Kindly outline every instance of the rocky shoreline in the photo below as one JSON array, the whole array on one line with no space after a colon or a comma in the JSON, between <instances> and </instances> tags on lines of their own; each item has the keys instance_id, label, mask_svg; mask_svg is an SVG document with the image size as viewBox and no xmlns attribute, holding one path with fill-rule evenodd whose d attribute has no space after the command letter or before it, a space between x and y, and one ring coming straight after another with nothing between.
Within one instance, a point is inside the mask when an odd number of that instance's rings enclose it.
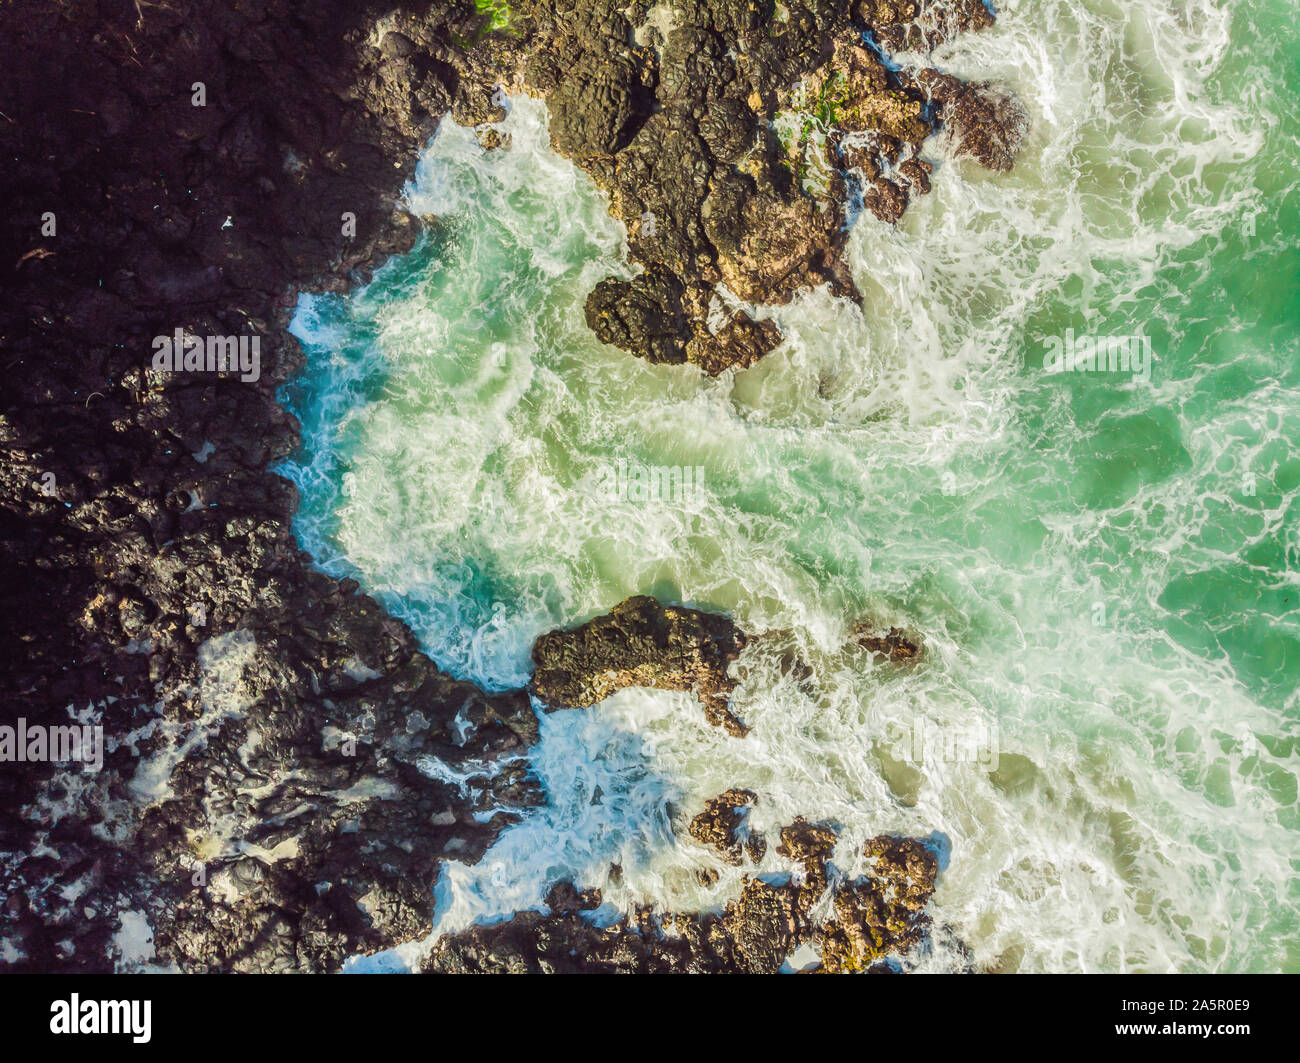
<instances>
[{"instance_id":1,"label":"rocky shoreline","mask_svg":"<svg viewBox=\"0 0 1300 1063\"><path fill-rule=\"evenodd\" d=\"M122 0L68 6L17 0L0 23L7 67L0 79L0 119L9 207L0 223L2 402L4 715L32 726L100 725L105 755L97 773L46 763L5 763L0 774L0 970L99 971L148 965L185 970L336 971L347 957L427 936L440 860L475 861L505 826L545 800L524 759L538 727L525 691L491 694L438 672L408 631L355 585L316 573L291 534L296 494L267 468L297 446L297 425L275 399L303 358L286 329L299 290L347 291L416 239L417 222L391 206L444 113L471 125L499 119L498 85L548 94L556 143L607 188L645 271L634 282L598 285L587 307L596 335L654 361L689 361L708 372L749 364L780 341L775 325L739 312L712 331L703 289L725 279L748 301L781 302L802 284L827 283L852 294L839 258L843 189L819 204L784 177L766 125L755 174L742 179L732 160L802 77L845 48L870 82L880 62L842 39L854 23L944 35L963 18L917 23L908 4L784 4L783 32L766 36L774 6L680 0L666 36L645 2L630 5L518 3L504 28L470 2L392 6L360 1L138 4ZM924 110L924 92L986 163L1013 153L1017 111L1001 98L947 82L906 82L891 70L881 90ZM183 338L257 339L255 372L159 371L151 356L177 329ZM905 169L920 126L872 147L855 168L895 207L900 178L923 185L921 164ZM790 247L754 228L744 203L751 194L799 222ZM725 69L738 42L762 62L742 78ZM700 694L726 727L725 690L715 685ZM680 179L705 164L702 184Z\"/></svg>"},{"instance_id":2,"label":"rocky shoreline","mask_svg":"<svg viewBox=\"0 0 1300 1063\"><path fill-rule=\"evenodd\" d=\"M631 257L645 270L633 279L606 278L587 297L586 321L600 339L653 362L694 365L711 375L751 365L782 342L778 325L719 297L718 285L748 307L787 303L800 290L827 284L835 294L861 300L843 256L852 218L860 209L896 223L912 197L929 193L931 165L919 157L923 140L945 127L956 152L995 170L1009 170L1029 122L1017 101L984 85L969 85L936 69L893 66L885 53L903 47L928 49L962 32L986 29L994 19L982 0L943 0L937 3L821 0L771 5L708 0L659 4L638 0L625 10L608 4L599 23L556 23L546 3L518 5L521 35L540 42L523 67L521 87L547 96L553 148L579 164L609 196L612 211L627 227Z\"/></svg>"},{"instance_id":3,"label":"rocky shoreline","mask_svg":"<svg viewBox=\"0 0 1300 1063\"><path fill-rule=\"evenodd\" d=\"M645 908L605 926L584 915L600 908L599 890L578 891L564 883L548 896L548 912L523 912L510 920L439 937L422 969L426 973L720 973L774 974L793 969L788 960L802 946L817 943L821 959L807 969L823 973L893 973L884 957L908 952L922 941L930 923L925 910L934 889L939 862L933 852L917 839L880 836L867 841L863 854L871 860L871 871L855 880L844 880L830 863L837 836L833 829L799 819L782 829L776 852L790 864L791 874L779 884L748 876L739 896L719 914L659 914Z\"/></svg>"}]
</instances>

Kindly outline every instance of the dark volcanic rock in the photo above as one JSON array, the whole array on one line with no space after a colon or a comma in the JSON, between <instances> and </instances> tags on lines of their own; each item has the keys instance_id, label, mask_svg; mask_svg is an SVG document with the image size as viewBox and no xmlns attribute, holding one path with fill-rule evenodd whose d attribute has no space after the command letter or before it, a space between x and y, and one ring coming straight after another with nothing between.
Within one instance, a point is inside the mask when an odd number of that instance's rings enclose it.
<instances>
[{"instance_id":1,"label":"dark volcanic rock","mask_svg":"<svg viewBox=\"0 0 1300 1063\"><path fill-rule=\"evenodd\" d=\"M874 633L869 624L858 629L854 634L857 644L870 651L879 659L886 659L897 664L914 662L922 652L920 643L908 637L902 629L892 626L884 637Z\"/></svg>"},{"instance_id":2,"label":"dark volcanic rock","mask_svg":"<svg viewBox=\"0 0 1300 1063\"><path fill-rule=\"evenodd\" d=\"M719 971L722 966L696 961L691 945L686 940L648 939L625 923L600 930L572 911L548 916L537 912L524 912L507 921L440 938L422 969L425 973L460 974L593 973L650 973Z\"/></svg>"},{"instance_id":3,"label":"dark volcanic rock","mask_svg":"<svg viewBox=\"0 0 1300 1063\"><path fill-rule=\"evenodd\" d=\"M551 632L538 638L532 650L536 667L529 691L550 710L587 707L628 686L646 686L660 689L692 691L699 697L709 722L740 738L749 730L728 710L728 697L735 684L727 670L746 644L746 637L727 618L683 607L661 605L653 598L641 596L627 599L608 613L571 630Z\"/></svg>"},{"instance_id":4,"label":"dark volcanic rock","mask_svg":"<svg viewBox=\"0 0 1300 1063\"><path fill-rule=\"evenodd\" d=\"M811 824L801 817L782 829L777 853L793 862L797 867L796 882L791 888L793 910L801 922L807 921L813 908L822 897L829 885L827 865L835 845L836 835L829 827Z\"/></svg>"},{"instance_id":5,"label":"dark volcanic rock","mask_svg":"<svg viewBox=\"0 0 1300 1063\"><path fill-rule=\"evenodd\" d=\"M994 171L1005 172L1011 170L1030 125L1029 116L1017 100L984 84L968 84L933 70L916 72L913 83L934 103L938 115L945 125L956 155L973 157L982 165Z\"/></svg>"},{"instance_id":6,"label":"dark volcanic rock","mask_svg":"<svg viewBox=\"0 0 1300 1063\"><path fill-rule=\"evenodd\" d=\"M778 326L770 320L754 320L742 309L716 333L699 330L687 346L688 360L710 374L716 375L728 367L747 368L780 344L781 336Z\"/></svg>"},{"instance_id":7,"label":"dark volcanic rock","mask_svg":"<svg viewBox=\"0 0 1300 1063\"><path fill-rule=\"evenodd\" d=\"M230 4L56 4L19 0L0 19L0 104L6 210L0 221L0 339L7 383L0 391L0 533L3 723L102 725L105 761L98 774L46 763L9 764L0 776L0 925L5 969L94 971L143 960L187 970L336 970L350 953L396 945L429 932L432 884L444 851L470 861L542 794L519 760L538 732L524 694L489 695L437 672L409 633L355 586L313 573L289 531L296 495L265 467L294 449L298 426L277 404L275 390L302 362L295 341L283 331L300 288L349 289L381 258L411 246L417 227L392 204L440 116L454 100L485 99L484 63L499 77L511 68L513 43L481 39L484 22L471 5L432 4L416 15L364 0ZM154 336L253 336L261 344L256 374L154 371ZM421 769L432 760L452 766L463 783L442 782ZM381 15L389 28L377 49L366 42Z\"/></svg>"},{"instance_id":8,"label":"dark volcanic rock","mask_svg":"<svg viewBox=\"0 0 1300 1063\"><path fill-rule=\"evenodd\" d=\"M803 289L829 284L836 295L859 298L843 259L848 204L857 190L867 210L889 223L900 219L911 196L929 191L928 166L915 157L944 114L956 124L958 149L1000 169L1015 151L998 152L997 118L976 96L948 109L930 110L931 95L906 71L894 73L862 42L869 31L886 50L929 47L961 31L983 29L993 18L981 0L840 3L822 0L776 5L775 0L682 0L672 5L665 31L647 19L651 5L597 0L562 6L551 0L524 0L512 7L524 49L523 84L547 98L554 147L581 165L610 197L611 212L627 226L632 256L646 271L632 282L612 278L600 283L587 301L587 320L600 339L656 363L691 363L711 375L751 365L781 342L776 325L739 315L716 326L715 290L720 283L746 303L781 305ZM813 133L822 133L838 147L821 153L830 170L825 190L809 186ZM798 116L800 129L792 144L780 141L773 125L783 111Z\"/></svg>"},{"instance_id":9,"label":"dark volcanic rock","mask_svg":"<svg viewBox=\"0 0 1300 1063\"><path fill-rule=\"evenodd\" d=\"M923 912L934 890L938 867L936 855L916 839L879 836L866 843L866 856L875 858L875 867L864 879L844 885L833 897L834 915L821 928L823 969L830 973L866 971L880 956L908 949L920 941L928 924Z\"/></svg>"},{"instance_id":10,"label":"dark volcanic rock","mask_svg":"<svg viewBox=\"0 0 1300 1063\"><path fill-rule=\"evenodd\" d=\"M624 147L650 113L653 98L641 81L641 70L630 58L622 56L609 57L599 53L586 53L573 70L567 73L549 98L552 144L558 152L576 159L612 154Z\"/></svg>"},{"instance_id":11,"label":"dark volcanic rock","mask_svg":"<svg viewBox=\"0 0 1300 1063\"><path fill-rule=\"evenodd\" d=\"M883 48L891 52L929 50L959 33L986 29L994 24L994 16L984 0L857 0L854 7L855 17L872 35Z\"/></svg>"},{"instance_id":12,"label":"dark volcanic rock","mask_svg":"<svg viewBox=\"0 0 1300 1063\"><path fill-rule=\"evenodd\" d=\"M683 309L683 288L677 277L663 266L654 265L630 281L610 277L600 282L587 298L585 310L587 324L600 340L637 354L653 363L679 364L687 360L686 345L691 336L688 318Z\"/></svg>"},{"instance_id":13,"label":"dark volcanic rock","mask_svg":"<svg viewBox=\"0 0 1300 1063\"><path fill-rule=\"evenodd\" d=\"M699 123L699 135L715 159L721 163L735 164L742 160L754 143L757 132L757 121L756 116L745 101L735 98L724 98L707 103Z\"/></svg>"}]
</instances>

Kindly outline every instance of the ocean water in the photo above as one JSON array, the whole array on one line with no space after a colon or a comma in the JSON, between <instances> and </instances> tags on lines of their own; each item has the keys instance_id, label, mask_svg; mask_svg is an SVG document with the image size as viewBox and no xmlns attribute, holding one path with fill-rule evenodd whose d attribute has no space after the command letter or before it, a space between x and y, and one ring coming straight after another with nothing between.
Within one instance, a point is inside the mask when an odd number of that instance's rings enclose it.
<instances>
[{"instance_id":1,"label":"ocean water","mask_svg":"<svg viewBox=\"0 0 1300 1063\"><path fill-rule=\"evenodd\" d=\"M496 690L525 684L537 634L581 622L638 592L729 613L755 639L737 664L733 706L754 730L740 741L709 727L688 694L629 689L590 709L547 715L532 762L550 798L471 867L450 860L435 889L435 934L536 906L558 877L604 889L603 919L645 902L670 910L718 909L738 891L741 874L683 836L683 821L728 786L757 791L752 827L772 831L798 814L840 826L835 866L855 875L862 841L882 831L932 837L946 864L931 909L969 948L977 968L1008 971L1296 971L1300 966L1300 43L1290 0L1007 0L994 30L945 45L933 63L1016 92L1035 123L1015 171L994 176L933 139L934 187L894 228L861 217L848 245L862 307L813 291L774 311L787 341L754 369L708 381L689 368L654 367L598 343L583 324L583 298L609 272L631 275L624 234L585 175L547 150L544 107L528 98L511 101L508 150L489 153L448 120L428 147L406 198L428 222L419 246L350 296L303 297L293 326L310 359L283 397L303 423L303 448L281 469L302 491L296 534L324 570L353 576L412 626L440 667ZM1064 337L1145 337L1152 357L1143 371L1048 372ZM909 670L877 665L849 637L860 623L907 626L925 639L925 660ZM937 944L915 967L943 971L958 959ZM411 964L427 942L369 966ZM699 885L699 867L721 873L715 886Z\"/></svg>"}]
</instances>

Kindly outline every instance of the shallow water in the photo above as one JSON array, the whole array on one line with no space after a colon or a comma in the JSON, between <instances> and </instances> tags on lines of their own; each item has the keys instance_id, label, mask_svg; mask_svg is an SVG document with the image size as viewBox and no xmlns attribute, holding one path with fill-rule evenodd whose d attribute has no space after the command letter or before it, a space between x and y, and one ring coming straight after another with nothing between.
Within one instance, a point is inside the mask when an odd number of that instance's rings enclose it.
<instances>
[{"instance_id":1,"label":"shallow water","mask_svg":"<svg viewBox=\"0 0 1300 1063\"><path fill-rule=\"evenodd\" d=\"M509 150L489 153L448 120L427 150L408 198L412 211L435 217L417 248L349 298L303 296L294 325L310 360L284 397L303 422L303 449L282 470L303 493L296 533L325 570L353 575L410 625L442 668L498 690L526 683L535 636L583 621L637 592L731 613L755 641L738 663L734 707L754 731L741 741L708 727L689 695L630 689L591 709L548 715L533 760L551 804L507 832L477 866L449 863L435 891L438 932L537 905L557 877L603 887L609 914L641 902L682 911L721 906L738 891L740 873L672 830L725 787L755 789L754 828L774 830L798 813L841 825L836 865L853 875L863 839L884 831L934 837L949 860L932 907L985 967L1007 970L1300 970L1298 748L1300 729L1300 327L1300 40L1286 2L1042 0L1000 4L998 26L939 51L938 66L1012 89L1030 109L1035 126L1013 174L990 175L933 140L934 188L892 229L866 216L855 225L849 255L866 300L861 308L815 291L774 312L787 341L754 369L708 381L689 368L653 367L597 342L582 322L585 294L610 271L630 275L624 234L585 175L547 150L544 108L527 98L511 103ZM1045 373L1044 357L1068 329L1080 336L1148 336L1154 360L1144 372ZM878 666L847 642L854 625L866 620L921 632L927 659L909 672ZM678 477L643 493L640 478L668 470ZM938 946L920 969L956 962ZM721 874L709 889L694 876L706 864Z\"/></svg>"}]
</instances>

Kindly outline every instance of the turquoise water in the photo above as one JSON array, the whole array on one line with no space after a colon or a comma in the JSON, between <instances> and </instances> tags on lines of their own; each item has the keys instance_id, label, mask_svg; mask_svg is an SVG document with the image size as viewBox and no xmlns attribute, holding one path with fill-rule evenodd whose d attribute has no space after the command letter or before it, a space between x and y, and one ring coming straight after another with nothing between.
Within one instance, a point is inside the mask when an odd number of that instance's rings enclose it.
<instances>
[{"instance_id":1,"label":"turquoise water","mask_svg":"<svg viewBox=\"0 0 1300 1063\"><path fill-rule=\"evenodd\" d=\"M738 891L740 873L681 837L679 820L731 785L759 792L753 826L772 830L799 813L841 826L837 866L853 875L862 840L884 830L936 836L951 851L933 906L986 968L1005 970L1299 970L1300 502L1300 39L1287 3L1040 1L1000 4L998 27L937 53L941 67L1015 90L1035 121L1016 171L992 176L931 142L935 188L894 230L865 217L854 227L849 256L866 298L861 308L813 291L775 312L787 341L754 369L706 381L691 370L649 366L596 342L582 322L584 296L608 272L630 273L624 235L585 176L547 151L544 108L523 98L510 108L510 150L490 153L448 121L426 151L407 200L429 223L418 247L349 297L303 297L294 327L310 359L284 398L303 422L303 448L282 470L302 491L297 534L325 570L355 575L416 631L441 667L496 689L526 682L532 639L642 592L731 613L756 639L737 664L734 706L754 730L742 741L708 728L688 695L630 689L591 709L547 716L533 760L551 804L512 830L473 868L449 862L435 893L437 931L538 904L555 877L601 887L610 906L717 907ZM1151 372L1046 373L1043 360L1065 335L1148 338ZM848 638L860 622L907 625L925 637L927 660L908 673L875 666ZM624 490L630 471L679 477L654 491ZM918 967L941 970L954 961L939 946ZM712 888L695 878L702 865L720 872Z\"/></svg>"}]
</instances>

